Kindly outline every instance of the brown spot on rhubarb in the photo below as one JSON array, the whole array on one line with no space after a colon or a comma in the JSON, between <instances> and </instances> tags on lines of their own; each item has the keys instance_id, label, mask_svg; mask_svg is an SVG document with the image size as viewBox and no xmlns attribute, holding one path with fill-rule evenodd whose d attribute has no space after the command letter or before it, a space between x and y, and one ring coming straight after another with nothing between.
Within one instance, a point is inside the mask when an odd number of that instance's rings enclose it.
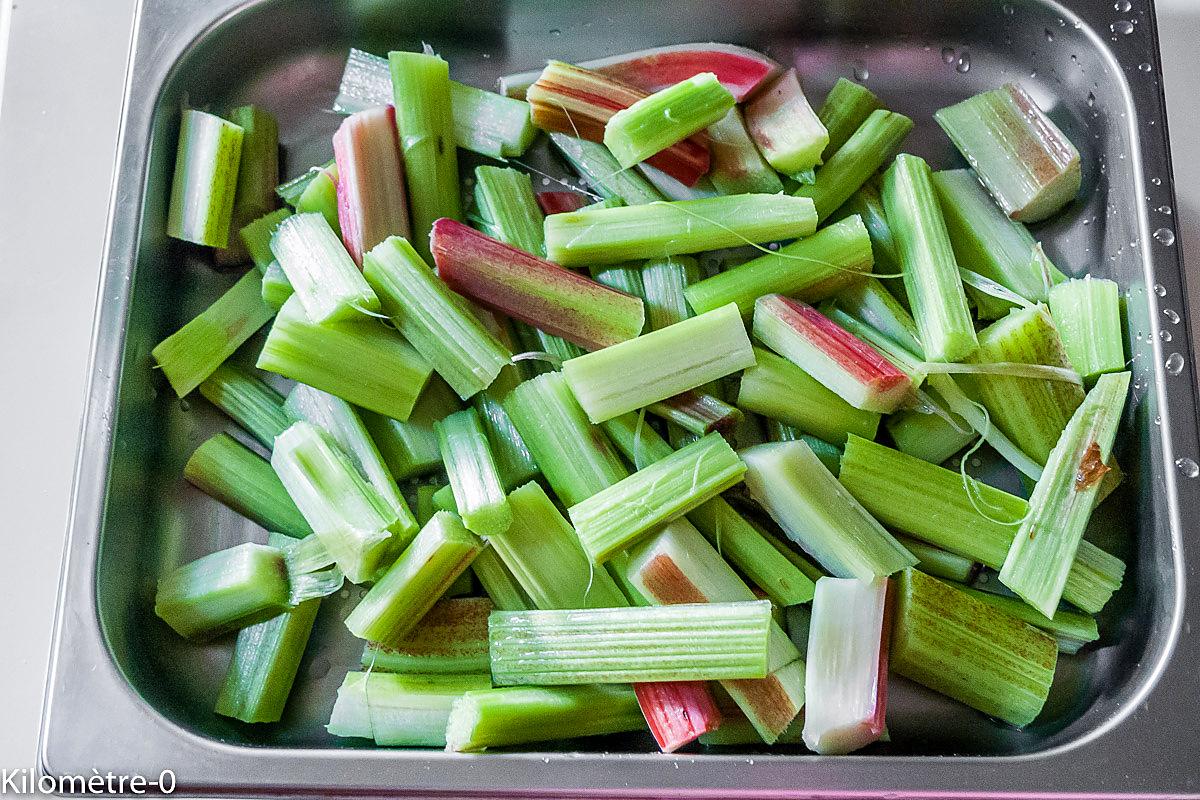
<instances>
[{"instance_id":1,"label":"brown spot on rhubarb","mask_svg":"<svg viewBox=\"0 0 1200 800\"><path fill-rule=\"evenodd\" d=\"M1084 491L1099 483L1110 469L1103 461L1099 445L1096 441L1092 441L1087 448L1076 472L1074 486L1076 492Z\"/></svg>"}]
</instances>

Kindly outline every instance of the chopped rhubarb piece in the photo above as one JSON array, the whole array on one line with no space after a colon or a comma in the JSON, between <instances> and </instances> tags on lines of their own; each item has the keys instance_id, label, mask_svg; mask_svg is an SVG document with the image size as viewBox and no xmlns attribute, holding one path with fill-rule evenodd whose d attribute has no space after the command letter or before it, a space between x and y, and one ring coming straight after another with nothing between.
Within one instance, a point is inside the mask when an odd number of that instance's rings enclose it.
<instances>
[{"instance_id":1,"label":"chopped rhubarb piece","mask_svg":"<svg viewBox=\"0 0 1200 800\"><path fill-rule=\"evenodd\" d=\"M763 84L781 72L779 64L754 50L733 45L716 43L690 43L654 48L583 62L579 66L590 69L648 92L654 92L703 72L713 72L740 104ZM511 97L523 98L530 85L538 79L541 71L531 71L500 78L500 92Z\"/></svg>"},{"instance_id":2,"label":"chopped rhubarb piece","mask_svg":"<svg viewBox=\"0 0 1200 800\"><path fill-rule=\"evenodd\" d=\"M823 577L817 581L808 636L806 680L806 704L803 737L808 748L823 755L853 752L879 739L884 731L887 694L888 649L890 636L889 583L888 578L877 578L870 582L854 579Z\"/></svg>"},{"instance_id":3,"label":"chopped rhubarb piece","mask_svg":"<svg viewBox=\"0 0 1200 800\"><path fill-rule=\"evenodd\" d=\"M602 142L608 120L618 112L649 96L647 92L593 71L557 61L551 61L528 90L527 98L531 105L534 124L547 131L567 133L595 142ZM692 136L652 156L646 161L689 186L694 185L709 169L709 153L706 141L698 136Z\"/></svg>"},{"instance_id":4,"label":"chopped rhubarb piece","mask_svg":"<svg viewBox=\"0 0 1200 800\"><path fill-rule=\"evenodd\" d=\"M385 106L361 111L350 116L339 127L333 138L333 146L338 173L337 195L338 217L343 242L356 263L361 266L364 253L392 235L410 238L410 232L404 174L396 128L394 106Z\"/></svg>"},{"instance_id":5,"label":"chopped rhubarb piece","mask_svg":"<svg viewBox=\"0 0 1200 800\"><path fill-rule=\"evenodd\" d=\"M590 198L580 193L568 191L546 191L537 193L536 198L538 203L544 214L549 215L559 213L566 213L579 210L592 203Z\"/></svg>"},{"instance_id":6,"label":"chopped rhubarb piece","mask_svg":"<svg viewBox=\"0 0 1200 800\"><path fill-rule=\"evenodd\" d=\"M890 414L909 396L912 387L910 378L870 345L853 335L807 304L776 294L762 297L756 301L753 325L754 336L802 369L856 408Z\"/></svg>"},{"instance_id":7,"label":"chopped rhubarb piece","mask_svg":"<svg viewBox=\"0 0 1200 800\"><path fill-rule=\"evenodd\" d=\"M431 248L441 278L453 289L492 309L561 337L589 350L597 350L637 337L644 324L643 300L612 289L564 268L494 239L451 219L443 218L433 224Z\"/></svg>"},{"instance_id":8,"label":"chopped rhubarb piece","mask_svg":"<svg viewBox=\"0 0 1200 800\"><path fill-rule=\"evenodd\" d=\"M654 736L663 752L673 752L704 734L716 730L721 722L722 716L706 683L702 681L676 681L672 682L640 683L634 685L639 705Z\"/></svg>"},{"instance_id":9,"label":"chopped rhubarb piece","mask_svg":"<svg viewBox=\"0 0 1200 800\"><path fill-rule=\"evenodd\" d=\"M775 170L788 175L802 174L821 163L821 156L829 140L828 132L806 99L794 69L790 69L778 77L745 107L745 119L748 130L764 157Z\"/></svg>"}]
</instances>

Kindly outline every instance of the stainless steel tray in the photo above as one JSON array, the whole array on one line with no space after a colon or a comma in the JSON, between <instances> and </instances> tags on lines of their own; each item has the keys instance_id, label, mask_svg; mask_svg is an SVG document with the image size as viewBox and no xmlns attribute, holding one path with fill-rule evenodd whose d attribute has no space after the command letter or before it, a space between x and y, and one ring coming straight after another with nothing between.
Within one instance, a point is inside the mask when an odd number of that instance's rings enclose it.
<instances>
[{"instance_id":1,"label":"stainless steel tray","mask_svg":"<svg viewBox=\"0 0 1200 800\"><path fill-rule=\"evenodd\" d=\"M273 797L306 795L700 797L1200 796L1195 738L1200 640L1186 620L1200 612L1200 543L1183 528L1200 512L1195 394L1181 261L1162 207L1174 205L1153 13L1149 1L1079 0L1072 10L1049 0L970 2L966 0L765 0L761 2L590 0L461 1L143 0L138 12L96 326L91 385L80 451L40 754L45 773L177 774L177 793ZM355 599L347 593L323 607L315 649L306 656L284 725L250 728L216 716L210 710L228 659L228 641L200 648L180 642L151 614L155 579L164 569L263 532L199 494L179 477L189 450L223 423L212 409L176 400L151 368L150 349L231 281L164 237L163 226L179 107L259 102L278 114L291 173L327 158L337 119L329 109L348 45L380 52L430 43L449 59L457 78L486 86L501 73L534 67L547 57L581 59L662 44L709 40L745 43L797 67L816 98L840 75L855 75L918 123L907 147L940 165L957 163L952 148L931 120L932 110L1003 81L1020 79L1080 147L1086 163L1082 200L1038 231L1059 266L1115 277L1128 292L1127 311L1136 390L1117 453L1129 476L1121 494L1104 505L1095 538L1130 562L1126 584L1102 617L1103 642L1063 662L1043 721L1022 732L1010 729L896 678L888 723L894 740L866 755L838 758L760 752L652 754L648 737L565 743L536 752L456 756L438 752L359 750L323 732L336 687L358 652L340 622Z\"/></svg>"}]
</instances>

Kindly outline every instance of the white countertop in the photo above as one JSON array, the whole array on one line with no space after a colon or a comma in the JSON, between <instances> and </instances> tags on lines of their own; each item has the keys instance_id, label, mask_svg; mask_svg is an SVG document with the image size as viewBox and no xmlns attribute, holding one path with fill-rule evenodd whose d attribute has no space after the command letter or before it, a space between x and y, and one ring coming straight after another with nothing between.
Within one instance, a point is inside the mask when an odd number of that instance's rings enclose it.
<instances>
[{"instance_id":1,"label":"white countertop","mask_svg":"<svg viewBox=\"0 0 1200 800\"><path fill-rule=\"evenodd\" d=\"M0 507L3 511L4 600L0 607L0 636L6 647L0 667L0 768L33 767L56 593L83 396L125 68L134 0L15 0L11 17L7 72L4 68L4 23L0 17L0 359L5 376L0 383ZM1159 0L1158 7L1178 199L1175 220L1181 245L1200 263L1200 82L1196 75L1196 43L1200 41L1200 0ZM1200 277L1192 276L1192 309L1200 308ZM27 192L24 187L54 185L55 192Z\"/></svg>"}]
</instances>

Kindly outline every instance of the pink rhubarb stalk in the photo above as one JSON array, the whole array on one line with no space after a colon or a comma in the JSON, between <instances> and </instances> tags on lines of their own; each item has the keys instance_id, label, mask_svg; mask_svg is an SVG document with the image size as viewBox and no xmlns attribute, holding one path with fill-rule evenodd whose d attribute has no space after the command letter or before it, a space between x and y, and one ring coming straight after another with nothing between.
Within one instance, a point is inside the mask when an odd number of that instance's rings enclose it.
<instances>
[{"instance_id":1,"label":"pink rhubarb stalk","mask_svg":"<svg viewBox=\"0 0 1200 800\"><path fill-rule=\"evenodd\" d=\"M644 307L641 299L610 288L557 265L499 241L454 220L443 218L434 223L431 236L431 248L439 276L454 290L493 310L522 321L590 350L601 349L638 336L644 324Z\"/></svg>"},{"instance_id":2,"label":"pink rhubarb stalk","mask_svg":"<svg viewBox=\"0 0 1200 800\"><path fill-rule=\"evenodd\" d=\"M891 601L890 582L886 577L870 581L824 577L818 581L812 607L806 669L806 710L802 737L809 748L820 754L843 754L855 751L879 739L885 728L888 662L891 622Z\"/></svg>"},{"instance_id":3,"label":"pink rhubarb stalk","mask_svg":"<svg viewBox=\"0 0 1200 800\"><path fill-rule=\"evenodd\" d=\"M796 175L811 169L821 163L821 156L829 140L828 133L803 93L795 69L790 69L771 81L743 110L747 129L766 161L776 170L787 175Z\"/></svg>"},{"instance_id":4,"label":"pink rhubarb stalk","mask_svg":"<svg viewBox=\"0 0 1200 800\"><path fill-rule=\"evenodd\" d=\"M753 331L756 338L796 365L856 408L890 414L911 396L912 390L910 378L870 345L844 329L807 304L776 294L759 297L754 308Z\"/></svg>"},{"instance_id":5,"label":"pink rhubarb stalk","mask_svg":"<svg viewBox=\"0 0 1200 800\"><path fill-rule=\"evenodd\" d=\"M333 137L333 146L337 170L338 219L344 244L355 262L361 267L363 254L391 235L411 237L402 157L398 141L393 106L385 106L357 112L344 120Z\"/></svg>"},{"instance_id":6,"label":"pink rhubarb stalk","mask_svg":"<svg viewBox=\"0 0 1200 800\"><path fill-rule=\"evenodd\" d=\"M716 730L720 725L722 717L706 682L700 681L676 681L678 682L641 683L633 685L639 705L661 750L666 753L673 752L704 734Z\"/></svg>"},{"instance_id":7,"label":"pink rhubarb stalk","mask_svg":"<svg viewBox=\"0 0 1200 800\"><path fill-rule=\"evenodd\" d=\"M544 214L549 215L559 213L567 213L579 210L592 202L590 198L577 192L567 191L543 191L536 194L536 199Z\"/></svg>"},{"instance_id":8,"label":"pink rhubarb stalk","mask_svg":"<svg viewBox=\"0 0 1200 800\"><path fill-rule=\"evenodd\" d=\"M551 61L527 91L527 100L531 103L533 124L544 130L565 133L596 142L602 142L606 124L613 115L646 97L649 93L596 72L557 61ZM688 186L693 186L709 169L710 158L706 139L700 134L677 143L647 159L647 163L660 169Z\"/></svg>"},{"instance_id":9,"label":"pink rhubarb stalk","mask_svg":"<svg viewBox=\"0 0 1200 800\"><path fill-rule=\"evenodd\" d=\"M714 43L691 43L654 48L583 62L579 66L590 69L650 93L657 91L704 72L713 72L740 104L765 82L776 76L781 70L779 64L754 50L733 45ZM524 98L530 85L538 79L541 71L531 71L500 78L500 92L511 97Z\"/></svg>"}]
</instances>

